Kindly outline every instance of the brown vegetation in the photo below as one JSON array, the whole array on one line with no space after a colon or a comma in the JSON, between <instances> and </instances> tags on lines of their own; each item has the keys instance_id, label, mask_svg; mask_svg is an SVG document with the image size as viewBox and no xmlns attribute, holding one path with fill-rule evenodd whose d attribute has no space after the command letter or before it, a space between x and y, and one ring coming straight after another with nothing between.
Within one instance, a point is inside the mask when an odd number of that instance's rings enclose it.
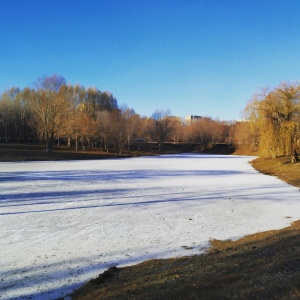
<instances>
[{"instance_id":1,"label":"brown vegetation","mask_svg":"<svg viewBox=\"0 0 300 300\"><path fill-rule=\"evenodd\" d=\"M0 97L0 143L10 144L15 143L36 143L45 142L44 152L51 153L56 145L62 141L69 147L75 146L76 150L92 148L96 146L106 152L112 151L117 155L121 155L125 151L140 149L142 143L156 143L159 150L163 150L166 143L189 143L196 144L198 151L219 143L240 143L247 139L245 126L238 122L224 122L206 117L201 117L190 124L183 124L181 117L171 116L170 110L156 110L151 117L142 117L126 106L119 107L116 99L108 92L102 92L95 88L87 88L77 85L68 85L63 77L56 75L39 78L36 83L35 88L26 87L22 90L14 87L4 92Z\"/></svg>"},{"instance_id":2,"label":"brown vegetation","mask_svg":"<svg viewBox=\"0 0 300 300\"><path fill-rule=\"evenodd\" d=\"M91 147L83 149L81 146L77 151L76 147L58 146L53 147L54 151L50 153L45 153L45 145L41 144L0 144L0 162L23 161L41 161L74 160L86 160L97 159L116 158L115 151L107 151L106 149L98 147ZM155 143L144 143L140 145L140 149L125 150L117 156L120 158L142 156L148 156L164 154L174 154L193 150L195 146L191 144L179 143L181 144L167 143L165 144L162 150L159 150L159 146Z\"/></svg>"},{"instance_id":3,"label":"brown vegetation","mask_svg":"<svg viewBox=\"0 0 300 300\"><path fill-rule=\"evenodd\" d=\"M275 176L288 183L292 185L296 186L300 188L300 163L292 163L292 156L283 156L285 157L274 158L276 159L265 158L261 157L254 160L252 162L253 167L259 171L265 174Z\"/></svg>"},{"instance_id":4,"label":"brown vegetation","mask_svg":"<svg viewBox=\"0 0 300 300\"><path fill-rule=\"evenodd\" d=\"M260 93L255 94L246 109L248 113L250 124L249 136L251 136L251 139L257 147L261 156L276 158L280 156L292 155L294 149L299 147L300 135L300 86L298 83L294 84L288 83L281 83L277 88L265 88L260 91Z\"/></svg>"}]
</instances>

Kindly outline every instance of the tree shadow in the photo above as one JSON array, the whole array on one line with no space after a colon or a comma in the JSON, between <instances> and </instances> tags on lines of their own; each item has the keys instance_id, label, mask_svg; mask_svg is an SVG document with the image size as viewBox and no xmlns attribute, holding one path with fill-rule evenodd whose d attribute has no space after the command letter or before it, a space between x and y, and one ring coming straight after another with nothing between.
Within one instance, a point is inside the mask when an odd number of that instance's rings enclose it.
<instances>
[{"instance_id":1,"label":"tree shadow","mask_svg":"<svg viewBox=\"0 0 300 300\"><path fill-rule=\"evenodd\" d=\"M182 170L178 171L172 170L168 171L164 170L147 170L111 171L96 170L84 171L46 171L32 172L28 171L24 172L0 172L0 183L10 182L43 181L51 181L55 180L65 182L87 181L94 182L100 181L107 182L111 182L123 180L147 179L163 177L206 176L204 177L224 175L223 176L229 175L250 174L254 173L250 171L225 170L220 168L215 170Z\"/></svg>"},{"instance_id":2,"label":"tree shadow","mask_svg":"<svg viewBox=\"0 0 300 300\"><path fill-rule=\"evenodd\" d=\"M142 248L137 251L144 254L129 256L125 253L118 254L118 258L112 259L109 252L102 256L102 262L99 262L99 255L94 255L84 256L69 260L64 260L52 263L47 263L21 268L13 268L8 271L0 271L0 281L1 299L55 299L65 296L82 285L91 278L95 277L107 269L116 266L124 266L133 265L148 260L160 257L164 257L169 252L153 252L146 254L150 252L148 248Z\"/></svg>"},{"instance_id":3,"label":"tree shadow","mask_svg":"<svg viewBox=\"0 0 300 300\"><path fill-rule=\"evenodd\" d=\"M254 197L257 201L260 199L266 201L266 193L268 196L268 202L283 200L281 194L276 190L273 185L260 186L247 193L243 187L238 187L230 192L221 189L209 194L205 193L201 194L190 193L186 191L167 193L163 188L159 194L159 188L156 188L156 193L151 193L153 188L144 189L142 195L135 195L134 193L140 190L131 188L125 189L90 190L72 191L44 192L40 192L20 194L11 194L8 198L0 200L0 207L6 208L6 212L0 212L0 216L11 215L17 215L35 213L43 213L59 211L65 211L89 209L93 208L97 209L112 207L131 207L150 206L160 204L164 204L196 202L203 202L203 204L213 203L216 201L228 200L237 201L246 201L250 200ZM54 207L42 209L43 205L57 205ZM74 200L73 197L81 197L78 199ZM15 208L23 209L15 211ZM298 198L293 200L298 202ZM71 205L66 208L66 204ZM90 198L96 195L96 198ZM292 201L293 197L288 200Z\"/></svg>"}]
</instances>

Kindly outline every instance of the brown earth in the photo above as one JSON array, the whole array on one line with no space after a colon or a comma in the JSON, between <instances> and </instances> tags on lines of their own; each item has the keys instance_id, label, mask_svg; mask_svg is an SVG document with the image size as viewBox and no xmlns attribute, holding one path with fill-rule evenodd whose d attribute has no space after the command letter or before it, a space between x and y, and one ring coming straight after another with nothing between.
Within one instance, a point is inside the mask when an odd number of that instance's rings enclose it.
<instances>
[{"instance_id":1,"label":"brown earth","mask_svg":"<svg viewBox=\"0 0 300 300\"><path fill-rule=\"evenodd\" d=\"M78 152L73 148L69 148L65 146L58 147L54 147L54 151L51 153L46 153L44 145L36 144L22 145L10 144L6 145L4 144L0 144L0 162L23 161L43 161L74 160L84 160L101 159L114 158L117 156L113 153L108 153L99 149L88 149L84 152L81 148ZM128 153L125 153L118 157L129 157Z\"/></svg>"},{"instance_id":2,"label":"brown earth","mask_svg":"<svg viewBox=\"0 0 300 300\"><path fill-rule=\"evenodd\" d=\"M253 167L263 173L269 175L273 175L290 184L300 188L300 163L291 163L292 158L290 156L286 156L274 159L261 158L257 159L252 162Z\"/></svg>"},{"instance_id":3,"label":"brown earth","mask_svg":"<svg viewBox=\"0 0 300 300\"><path fill-rule=\"evenodd\" d=\"M121 154L117 155L113 152L107 152L97 147L83 149L80 146L77 152L74 147L70 148L66 146L55 146L52 153L45 153L45 146L41 144L0 144L0 162L23 161L47 161L70 160L91 160L96 159L119 158L123 158L139 156L145 156L165 154L171 154L185 152L189 150L193 150L193 145L189 144L182 144L166 143L162 148L159 152L157 143L144 143L140 150L124 151Z\"/></svg>"}]
</instances>

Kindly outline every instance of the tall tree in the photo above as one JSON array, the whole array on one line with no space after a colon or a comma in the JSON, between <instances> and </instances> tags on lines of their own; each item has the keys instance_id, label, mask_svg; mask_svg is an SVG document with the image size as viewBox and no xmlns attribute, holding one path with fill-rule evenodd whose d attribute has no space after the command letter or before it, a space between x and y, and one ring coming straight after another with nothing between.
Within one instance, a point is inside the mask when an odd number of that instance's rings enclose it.
<instances>
[{"instance_id":1,"label":"tall tree","mask_svg":"<svg viewBox=\"0 0 300 300\"><path fill-rule=\"evenodd\" d=\"M23 96L23 92L18 88L13 87L3 93L0 99L0 127L1 127L0 131L4 132L6 143L8 142L8 137L18 142L22 139L28 138L29 127L28 126L28 120L30 116L29 112L29 108Z\"/></svg>"},{"instance_id":2,"label":"tall tree","mask_svg":"<svg viewBox=\"0 0 300 300\"><path fill-rule=\"evenodd\" d=\"M87 113L78 107L76 110L70 112L68 121L66 126L67 130L66 130L68 138L74 140L75 140L75 144L76 150L77 151L79 146L79 142L82 146L83 150L85 150L85 145L86 141L90 146L96 135L96 127L97 129L96 123ZM70 144L67 146L71 146Z\"/></svg>"},{"instance_id":3,"label":"tall tree","mask_svg":"<svg viewBox=\"0 0 300 300\"><path fill-rule=\"evenodd\" d=\"M101 149L103 144L105 149L107 153L109 150L110 139L112 135L111 120L111 113L108 111L99 111L97 114L98 134L99 132L100 139Z\"/></svg>"},{"instance_id":4,"label":"tall tree","mask_svg":"<svg viewBox=\"0 0 300 300\"><path fill-rule=\"evenodd\" d=\"M251 121L253 130L257 131L259 135L259 151L262 156L275 157L282 155L291 155L300 137L300 130L299 126L300 118L300 88L299 84L282 83L277 87L272 89L268 88L263 89L260 93L254 95L246 110L249 115L249 120Z\"/></svg>"},{"instance_id":5,"label":"tall tree","mask_svg":"<svg viewBox=\"0 0 300 300\"><path fill-rule=\"evenodd\" d=\"M65 81L62 76L55 75L48 77L39 78L36 85L38 90L28 90L27 93L30 104L33 114L33 120L42 136L45 140L46 146L46 153L53 151L54 138L65 128L69 113L69 104L65 96Z\"/></svg>"},{"instance_id":6,"label":"tall tree","mask_svg":"<svg viewBox=\"0 0 300 300\"><path fill-rule=\"evenodd\" d=\"M111 114L110 121L111 121L110 126L110 141L115 150L115 152L117 156L121 153L125 146L127 137L126 134L126 121L121 111L119 110L114 110L109 114Z\"/></svg>"},{"instance_id":7,"label":"tall tree","mask_svg":"<svg viewBox=\"0 0 300 300\"><path fill-rule=\"evenodd\" d=\"M121 111L123 120L124 127L126 138L127 150L130 151L131 147L132 140L137 140L139 137L140 131L142 124L141 120L139 115L136 114L134 110L127 107L128 106L123 106Z\"/></svg>"},{"instance_id":8,"label":"tall tree","mask_svg":"<svg viewBox=\"0 0 300 300\"><path fill-rule=\"evenodd\" d=\"M0 104L0 126L2 133L5 138L6 144L8 143L9 133L9 126L13 121L13 105L11 99L11 95L10 91L7 91L2 94Z\"/></svg>"}]
</instances>

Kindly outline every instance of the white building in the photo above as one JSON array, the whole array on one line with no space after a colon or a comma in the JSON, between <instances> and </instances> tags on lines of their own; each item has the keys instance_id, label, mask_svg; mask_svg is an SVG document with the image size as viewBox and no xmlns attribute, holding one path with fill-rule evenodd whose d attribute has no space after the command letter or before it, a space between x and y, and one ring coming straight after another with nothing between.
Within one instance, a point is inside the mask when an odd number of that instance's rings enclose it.
<instances>
[{"instance_id":1,"label":"white building","mask_svg":"<svg viewBox=\"0 0 300 300\"><path fill-rule=\"evenodd\" d=\"M203 117L201 116L193 115L189 115L185 117L185 124L188 125L189 125L195 122L196 121L203 119Z\"/></svg>"}]
</instances>

